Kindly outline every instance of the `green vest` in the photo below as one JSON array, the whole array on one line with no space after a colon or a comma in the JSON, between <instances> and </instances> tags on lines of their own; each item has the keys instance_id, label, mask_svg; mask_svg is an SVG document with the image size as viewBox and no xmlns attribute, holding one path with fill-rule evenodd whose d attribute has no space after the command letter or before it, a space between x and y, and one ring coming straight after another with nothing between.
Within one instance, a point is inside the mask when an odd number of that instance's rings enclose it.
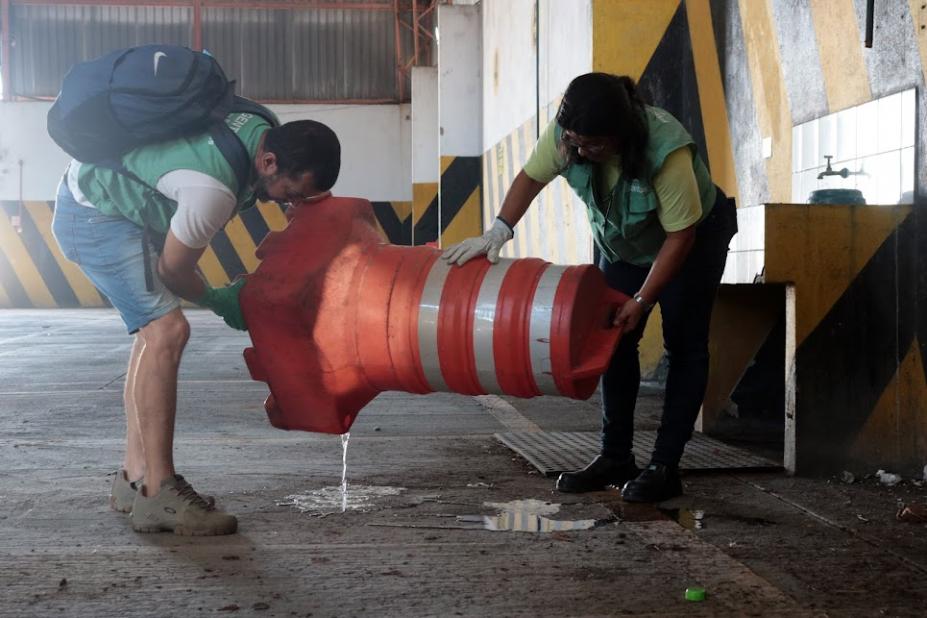
<instances>
[{"instance_id":1,"label":"green vest","mask_svg":"<svg viewBox=\"0 0 927 618\"><path fill-rule=\"evenodd\" d=\"M207 133L203 133L138 148L124 155L122 161L126 168L149 186L145 186L108 168L82 163L78 176L78 184L88 201L104 214L125 217L140 226L146 225L162 234L168 231L171 219L177 208L177 203L153 189L164 174L181 169L201 172L214 178L229 188L236 197L238 210L253 206L256 200L252 187L239 188L233 169ZM267 121L257 115L236 112L227 116L225 121L242 141L252 160L256 154L261 137L270 127Z\"/></svg>"},{"instance_id":2,"label":"green vest","mask_svg":"<svg viewBox=\"0 0 927 618\"><path fill-rule=\"evenodd\" d=\"M602 253L610 262L624 261L639 266L649 267L653 262L666 237L657 215L658 197L652 186L653 177L659 172L669 154L682 147L689 147L693 153L693 164L702 206L702 220L706 217L714 205L716 190L706 166L698 155L692 138L680 123L670 114L659 108L647 106L646 111L649 133L648 145L646 151L645 178L630 180L622 173L611 194L611 201L598 199L597 166L589 163L570 165L560 173L586 205L594 240ZM558 124L555 137L559 144L562 129Z\"/></svg>"}]
</instances>

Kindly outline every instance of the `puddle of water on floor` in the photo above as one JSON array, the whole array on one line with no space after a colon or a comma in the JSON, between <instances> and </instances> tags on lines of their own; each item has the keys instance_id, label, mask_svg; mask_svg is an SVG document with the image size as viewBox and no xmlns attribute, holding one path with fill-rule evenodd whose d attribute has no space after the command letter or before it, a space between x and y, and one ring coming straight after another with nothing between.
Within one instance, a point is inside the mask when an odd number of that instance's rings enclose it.
<instances>
[{"instance_id":1,"label":"puddle of water on floor","mask_svg":"<svg viewBox=\"0 0 927 618\"><path fill-rule=\"evenodd\" d=\"M343 492L342 486L331 486L303 493L289 495L277 502L277 506L291 506L304 513L315 515L327 515L349 511L367 511L376 508L378 499L400 495L406 488L383 486L352 486L349 493Z\"/></svg>"},{"instance_id":2,"label":"puddle of water on floor","mask_svg":"<svg viewBox=\"0 0 927 618\"><path fill-rule=\"evenodd\" d=\"M457 516L457 520L462 523L473 524L484 529L494 531L537 532L545 532L587 530L618 520L614 518L599 520L595 519L573 520L556 520L546 516L556 514L560 509L560 505L545 502L538 500L521 500L507 503L484 503L484 506L501 510L499 514L490 516L476 515Z\"/></svg>"},{"instance_id":3,"label":"puddle of water on floor","mask_svg":"<svg viewBox=\"0 0 927 618\"><path fill-rule=\"evenodd\" d=\"M704 528L705 511L699 510L682 508L672 509L666 509L660 508L658 510L677 522L683 527L690 530L700 530Z\"/></svg>"}]
</instances>

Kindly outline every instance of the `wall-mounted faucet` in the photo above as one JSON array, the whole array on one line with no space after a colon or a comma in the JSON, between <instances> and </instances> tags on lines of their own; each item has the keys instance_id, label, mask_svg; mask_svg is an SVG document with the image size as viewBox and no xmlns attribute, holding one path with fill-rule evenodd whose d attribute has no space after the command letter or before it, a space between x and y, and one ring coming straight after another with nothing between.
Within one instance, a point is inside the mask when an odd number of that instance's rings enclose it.
<instances>
[{"instance_id":1,"label":"wall-mounted faucet","mask_svg":"<svg viewBox=\"0 0 927 618\"><path fill-rule=\"evenodd\" d=\"M826 170L820 173L817 177L818 181L822 179L826 176L838 175L842 177L842 178L846 178L850 175L850 171L846 167L838 171L832 169L831 164L832 155L824 155L827 162Z\"/></svg>"}]
</instances>

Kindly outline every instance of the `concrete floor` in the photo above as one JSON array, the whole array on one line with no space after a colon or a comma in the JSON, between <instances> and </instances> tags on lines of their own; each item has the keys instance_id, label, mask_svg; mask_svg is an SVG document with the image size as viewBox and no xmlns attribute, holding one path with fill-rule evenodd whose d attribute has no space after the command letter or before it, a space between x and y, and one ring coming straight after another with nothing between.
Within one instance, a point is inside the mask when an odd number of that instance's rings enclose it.
<instances>
[{"instance_id":1,"label":"concrete floor","mask_svg":"<svg viewBox=\"0 0 927 618\"><path fill-rule=\"evenodd\" d=\"M625 505L615 491L568 497L552 492L552 484L492 438L492 433L534 424L544 430L596 430L599 416L594 403L551 399L519 400L488 407L468 397L441 394L419 397L394 393L383 395L363 412L352 430L348 453L348 485L404 487L401 493L376 500L370 510L312 516L286 504L288 496L340 484L342 447L338 436L289 433L270 428L261 409L266 386L250 381L240 354L248 341L206 312L192 311L193 336L182 369L176 451L179 472L240 518L240 534L219 539L134 534L124 516L108 510L107 498L113 472L120 461L123 426L121 390L130 341L112 311L7 311L0 312L0 420L0 616L362 616L831 615L923 615L927 606L927 526L895 522L897 502L927 501L927 488L908 482L888 489L869 479L849 486L833 479L789 478L781 474L728 473L685 477L687 496L657 507ZM485 505L532 499L560 504L557 520L599 520L602 524L592 530L544 533L491 531L474 527L474 515L497 515L499 508ZM643 395L639 425L654 427L660 397ZM683 600L688 586L704 586L709 596L700 604Z\"/></svg>"}]
</instances>

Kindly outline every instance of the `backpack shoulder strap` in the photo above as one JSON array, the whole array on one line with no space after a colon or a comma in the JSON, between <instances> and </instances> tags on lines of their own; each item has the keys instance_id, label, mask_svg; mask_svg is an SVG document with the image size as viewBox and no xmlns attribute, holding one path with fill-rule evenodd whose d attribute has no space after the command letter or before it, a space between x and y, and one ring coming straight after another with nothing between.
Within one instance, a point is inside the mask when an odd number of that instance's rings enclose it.
<instances>
[{"instance_id":1,"label":"backpack shoulder strap","mask_svg":"<svg viewBox=\"0 0 927 618\"><path fill-rule=\"evenodd\" d=\"M245 146L239 138L223 120L210 126L209 133L216 146L230 165L235 174L239 193L243 192L248 186L251 174L252 160Z\"/></svg>"},{"instance_id":2,"label":"backpack shoulder strap","mask_svg":"<svg viewBox=\"0 0 927 618\"><path fill-rule=\"evenodd\" d=\"M248 186L251 174L253 162L245 146L235 132L230 129L224 119L211 125L209 133L217 147L233 169L237 180L239 193ZM273 127L279 126L279 122L275 115L266 107L243 97L235 96L229 113L236 112L251 113L264 119Z\"/></svg>"}]
</instances>

